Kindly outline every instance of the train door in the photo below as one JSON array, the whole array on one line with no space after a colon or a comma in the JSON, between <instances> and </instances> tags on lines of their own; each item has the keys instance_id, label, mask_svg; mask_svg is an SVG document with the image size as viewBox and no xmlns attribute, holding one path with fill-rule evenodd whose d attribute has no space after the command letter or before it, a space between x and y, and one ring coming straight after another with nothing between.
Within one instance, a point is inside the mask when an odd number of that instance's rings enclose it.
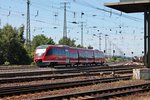
<instances>
[{"instance_id":1,"label":"train door","mask_svg":"<svg viewBox=\"0 0 150 100\"><path fill-rule=\"evenodd\" d=\"M87 55L89 55L87 51L85 51L85 56L84 54L85 58L85 63L88 63L89 59L89 56Z\"/></svg>"},{"instance_id":2,"label":"train door","mask_svg":"<svg viewBox=\"0 0 150 100\"><path fill-rule=\"evenodd\" d=\"M68 65L70 61L69 58L69 53L68 49L65 50L66 54L66 62Z\"/></svg>"}]
</instances>

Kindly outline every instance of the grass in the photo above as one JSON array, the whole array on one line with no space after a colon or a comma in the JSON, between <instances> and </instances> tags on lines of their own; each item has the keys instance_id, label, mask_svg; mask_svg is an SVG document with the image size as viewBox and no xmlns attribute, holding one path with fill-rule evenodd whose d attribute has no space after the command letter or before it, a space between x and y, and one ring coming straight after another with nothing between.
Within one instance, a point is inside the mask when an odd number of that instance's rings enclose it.
<instances>
[{"instance_id":1,"label":"grass","mask_svg":"<svg viewBox=\"0 0 150 100\"><path fill-rule=\"evenodd\" d=\"M8 69L11 68L9 69L22 68L35 68L37 66L33 65L2 65L1 64L0 69L2 68L3 69L4 68Z\"/></svg>"}]
</instances>

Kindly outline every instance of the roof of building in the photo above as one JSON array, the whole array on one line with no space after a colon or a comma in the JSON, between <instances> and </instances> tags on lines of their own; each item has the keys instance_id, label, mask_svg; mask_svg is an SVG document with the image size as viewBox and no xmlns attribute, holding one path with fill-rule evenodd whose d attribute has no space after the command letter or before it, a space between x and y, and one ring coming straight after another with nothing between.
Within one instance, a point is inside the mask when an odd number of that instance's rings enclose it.
<instances>
[{"instance_id":1,"label":"roof of building","mask_svg":"<svg viewBox=\"0 0 150 100\"><path fill-rule=\"evenodd\" d=\"M105 3L104 5L111 8L124 12L129 13L137 12L141 12L150 11L150 1L144 1L140 0L142 1L135 1L121 2L109 3Z\"/></svg>"}]
</instances>

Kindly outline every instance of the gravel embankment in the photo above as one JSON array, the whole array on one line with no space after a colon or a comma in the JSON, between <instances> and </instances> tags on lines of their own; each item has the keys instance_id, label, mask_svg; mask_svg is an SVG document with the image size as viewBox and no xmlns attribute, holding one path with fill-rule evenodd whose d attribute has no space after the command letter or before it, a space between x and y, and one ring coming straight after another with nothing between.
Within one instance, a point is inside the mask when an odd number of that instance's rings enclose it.
<instances>
[{"instance_id":1,"label":"gravel embankment","mask_svg":"<svg viewBox=\"0 0 150 100\"><path fill-rule=\"evenodd\" d=\"M73 88L58 90L43 92L30 94L26 94L18 96L15 96L2 98L2 100L19 100L17 99L26 100L35 99L39 97L49 96L56 95L60 95L73 93L78 92L90 91L94 90L107 89L118 87L124 86L135 85L145 83L149 83L150 81L138 80L130 80L128 81L121 81L109 83L98 84L87 86L85 86ZM118 99L121 100L123 99Z\"/></svg>"},{"instance_id":2,"label":"gravel embankment","mask_svg":"<svg viewBox=\"0 0 150 100\"><path fill-rule=\"evenodd\" d=\"M119 97L109 99L111 100L150 100L150 92L147 92L143 93L138 93L124 97Z\"/></svg>"},{"instance_id":3,"label":"gravel embankment","mask_svg":"<svg viewBox=\"0 0 150 100\"><path fill-rule=\"evenodd\" d=\"M87 76L77 77L71 78L57 79L46 80L34 81L26 82L16 83L12 83L0 84L0 87L17 86L21 86L30 85L41 84L48 83L63 82L77 81L91 79L107 78L112 77L111 75L106 75L100 76L102 75L98 75L96 76Z\"/></svg>"}]
</instances>

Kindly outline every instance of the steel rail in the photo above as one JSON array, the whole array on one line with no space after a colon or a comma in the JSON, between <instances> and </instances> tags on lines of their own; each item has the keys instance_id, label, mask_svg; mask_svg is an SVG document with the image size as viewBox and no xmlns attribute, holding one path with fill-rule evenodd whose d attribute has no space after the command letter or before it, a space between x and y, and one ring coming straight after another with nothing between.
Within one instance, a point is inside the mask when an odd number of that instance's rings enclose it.
<instances>
[{"instance_id":1,"label":"steel rail","mask_svg":"<svg viewBox=\"0 0 150 100\"><path fill-rule=\"evenodd\" d=\"M97 72L87 73L79 73L69 74L65 74L61 75L61 74L56 75L58 74L52 75L36 76L22 77L8 78L6 78L0 79L0 82L1 84L19 82L17 83L22 82L37 81L42 80L57 79L74 78L73 77L89 76L104 75L111 75L112 73L112 71L108 71L101 73ZM115 71L115 74L113 75L118 74L131 74L132 72L132 70L125 70L121 71Z\"/></svg>"},{"instance_id":2,"label":"steel rail","mask_svg":"<svg viewBox=\"0 0 150 100\"><path fill-rule=\"evenodd\" d=\"M73 73L88 72L86 73L91 72L96 72L111 71L115 71L124 70L131 69L135 68L132 66L128 66L120 67L122 66L118 66L116 67L105 67L91 68L81 68L71 69L57 70L51 70L37 71L22 72L13 72L9 73L11 72L7 73L0 73L0 78L7 78L12 77L27 76L32 76L39 75L54 74L60 74L69 73ZM137 68L141 68L140 66Z\"/></svg>"},{"instance_id":3,"label":"steel rail","mask_svg":"<svg viewBox=\"0 0 150 100\"><path fill-rule=\"evenodd\" d=\"M38 100L61 100L65 99L66 100L71 100L69 99L74 98L78 99L78 97L82 98L81 97L85 100L102 100L100 99L104 100L102 99L106 100L104 99L108 100L111 97L117 96L128 95L134 93L146 91L149 91L150 89L150 83L146 83L142 84L129 86L125 86L116 88L105 89L101 90L89 91L82 92L69 94L62 95L50 96L38 98L35 99Z\"/></svg>"},{"instance_id":4,"label":"steel rail","mask_svg":"<svg viewBox=\"0 0 150 100\"><path fill-rule=\"evenodd\" d=\"M25 93L29 93L42 91L49 90L60 89L73 87L89 85L93 84L102 83L117 81L122 80L127 80L131 79L131 75L127 75L129 76L122 76L107 78L94 79L86 80L75 81L65 82L50 83L44 84L33 85L19 86L5 87L1 87L0 89L1 93L0 91L0 97L3 97L8 96L21 94Z\"/></svg>"}]
</instances>

